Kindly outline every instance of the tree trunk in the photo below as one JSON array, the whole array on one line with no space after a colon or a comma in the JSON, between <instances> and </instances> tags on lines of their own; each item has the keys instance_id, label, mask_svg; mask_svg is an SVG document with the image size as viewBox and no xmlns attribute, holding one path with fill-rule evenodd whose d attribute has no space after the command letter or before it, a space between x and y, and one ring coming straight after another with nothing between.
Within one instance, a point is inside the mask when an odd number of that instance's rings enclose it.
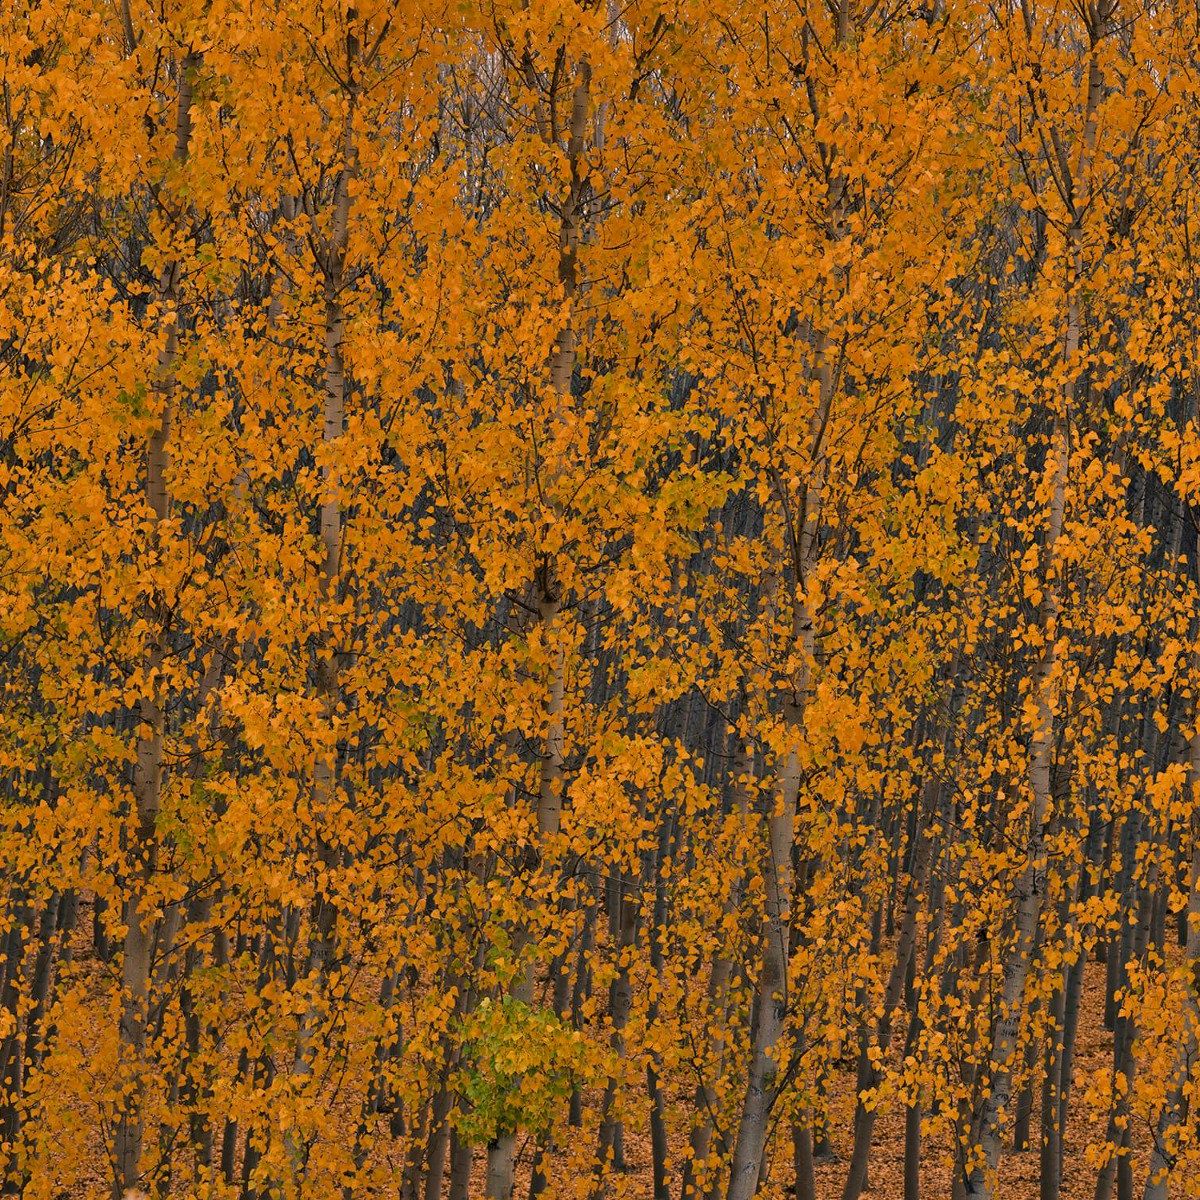
<instances>
[{"instance_id":1,"label":"tree trunk","mask_svg":"<svg viewBox=\"0 0 1200 1200\"><path fill-rule=\"evenodd\" d=\"M344 350L346 319L343 295L353 193L351 184L356 162L355 122L357 113L357 91L347 83L346 108L340 138L341 163L334 190L331 231L318 253L324 288L325 357L322 443L328 449L340 442L343 435L347 384ZM299 1023L291 1068L292 1085L301 1092L313 1071L312 1050L321 1011L320 1001L332 956L336 911L330 899L318 889L313 901L304 976L313 990ZM340 473L335 462L322 467L319 527L323 552L320 570L321 605L328 611L336 605L342 560L343 520ZM333 725L340 696L340 654L326 634L318 648L315 666L316 685L326 730ZM317 821L324 822L338 791L338 749L319 746L313 766L312 803ZM298 1188L305 1173L306 1148L298 1131L290 1126L286 1136L290 1172ZM355 36L347 31L344 44L349 78L359 50ZM324 837L318 837L319 854L328 868L335 864Z\"/></svg>"},{"instance_id":2,"label":"tree trunk","mask_svg":"<svg viewBox=\"0 0 1200 1200\"><path fill-rule=\"evenodd\" d=\"M1043 648L1031 683L1036 712L1030 745L1027 776L1032 800L1025 866L1016 888L1016 938L1004 967L1000 1015L993 1043L990 1086L981 1114L980 1135L983 1163L970 1174L968 1196L990 1198L1002 1147L1001 1121L1011 1099L1013 1061L1016 1049L1024 991L1045 892L1043 828L1051 802L1051 771L1056 732L1057 627L1060 608L1057 545L1063 529L1070 450L1070 414L1079 382L1076 365L1081 341L1082 320L1080 290L1084 276L1082 219L1090 189L1090 168L1096 140L1096 115L1104 82L1097 48L1108 27L1098 8L1089 9L1092 26L1083 134L1078 157L1074 221L1069 230L1068 293L1063 358L1068 375L1060 396L1062 411L1056 412L1051 440L1052 490L1042 556L1042 601L1037 620Z\"/></svg>"},{"instance_id":3,"label":"tree trunk","mask_svg":"<svg viewBox=\"0 0 1200 1200\"><path fill-rule=\"evenodd\" d=\"M787 747L776 762L776 796L767 823L767 851L764 864L766 901L761 964L755 999L758 1016L753 1038L747 1083L736 1137L727 1200L753 1200L765 1152L769 1114L776 1098L776 1049L783 1032L787 1012L791 911L793 900L792 858L800 780L800 749L812 681L815 628L806 593L806 578L815 562L821 491L821 471L818 464L805 490L804 507L787 539L792 548L789 658L794 664L791 686L782 698L781 713ZM814 464L822 462L822 439L833 400L834 374L827 337L817 332L813 337L818 404L809 425Z\"/></svg>"},{"instance_id":4,"label":"tree trunk","mask_svg":"<svg viewBox=\"0 0 1200 1200\"><path fill-rule=\"evenodd\" d=\"M817 1200L812 1125L810 1120L800 1119L793 1124L792 1134L793 1142L794 1190L794 1200Z\"/></svg>"},{"instance_id":5,"label":"tree trunk","mask_svg":"<svg viewBox=\"0 0 1200 1200\"><path fill-rule=\"evenodd\" d=\"M565 649L556 643L562 598L554 564L549 555L543 555L535 577L536 609L544 643L553 655L545 707L547 730L542 756L537 812L539 847L543 847L558 834L561 819L564 736ZM562 208L560 227L559 277L565 302L572 305L578 289L577 256L583 216L584 156L590 106L590 69L586 62L579 65L573 92L567 159L571 177L570 193ZM550 380L559 404L555 419L560 421L569 402L576 360L577 337L573 315L569 315L557 338L549 363ZM487 1200L511 1200L515 1165L517 1131L505 1130L489 1146L486 1185ZM534 982L532 961L513 991L517 999L527 1004L532 1000ZM543 489L553 495L549 479Z\"/></svg>"},{"instance_id":6,"label":"tree trunk","mask_svg":"<svg viewBox=\"0 0 1200 1200\"><path fill-rule=\"evenodd\" d=\"M1061 1070L1066 993L1064 985L1061 981L1053 993L1050 1003L1051 1022L1044 1050L1041 1115L1040 1174L1040 1200L1059 1200L1062 1159L1061 1154L1062 1131L1059 1088L1062 1081Z\"/></svg>"},{"instance_id":7,"label":"tree trunk","mask_svg":"<svg viewBox=\"0 0 1200 1200\"><path fill-rule=\"evenodd\" d=\"M900 1004L910 963L915 952L920 899L924 886L931 853L929 838L925 836L923 823L918 821L913 834L919 841L913 851L914 860L906 891L905 905L896 952L885 990L883 1009L875 1029L874 1043L885 1056L889 1051L893 1014ZM858 1063L857 1094L854 1122L854 1139L849 1168L841 1200L858 1200L867 1185L867 1175L873 1130L878 1111L877 1107L867 1108L863 1100L864 1094L878 1085L882 1073L871 1061L868 1044L863 1045ZM939 789L932 782L924 790L932 812Z\"/></svg>"},{"instance_id":8,"label":"tree trunk","mask_svg":"<svg viewBox=\"0 0 1200 1200\"><path fill-rule=\"evenodd\" d=\"M128 1192L142 1190L143 1119L142 1115L151 959L156 920L146 894L158 862L157 823L162 794L165 694L160 674L167 650L161 621L146 645L142 664L148 689L137 700L138 732L133 779L136 818L131 840L134 864L124 916L127 929L122 960L122 1005L118 1031L121 1056L127 1074L124 1099L118 1112L114 1151L114 1197L119 1200ZM161 409L158 426L150 437L146 454L145 500L152 514L156 532L172 510L168 480L180 319L173 311L166 338L158 357L154 387ZM191 139L194 74L201 58L189 51L179 64L174 157L180 165L187 161ZM162 268L156 295L162 310L173 310L178 300L179 264L172 260Z\"/></svg>"}]
</instances>

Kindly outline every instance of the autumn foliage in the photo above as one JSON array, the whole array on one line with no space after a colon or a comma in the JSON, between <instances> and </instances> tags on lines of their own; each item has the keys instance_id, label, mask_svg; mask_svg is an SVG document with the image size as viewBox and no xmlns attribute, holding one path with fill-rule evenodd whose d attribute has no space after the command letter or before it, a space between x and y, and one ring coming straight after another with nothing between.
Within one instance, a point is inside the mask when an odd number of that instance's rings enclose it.
<instances>
[{"instance_id":1,"label":"autumn foliage","mask_svg":"<svg viewBox=\"0 0 1200 1200\"><path fill-rule=\"evenodd\" d=\"M1066 1200L1200 1195L1200 26L1194 4L1161 0L13 0L0 20L0 1194L50 1200L136 1195L206 1199L860 1200L889 1138L903 1167L877 1196Z\"/></svg>"}]
</instances>

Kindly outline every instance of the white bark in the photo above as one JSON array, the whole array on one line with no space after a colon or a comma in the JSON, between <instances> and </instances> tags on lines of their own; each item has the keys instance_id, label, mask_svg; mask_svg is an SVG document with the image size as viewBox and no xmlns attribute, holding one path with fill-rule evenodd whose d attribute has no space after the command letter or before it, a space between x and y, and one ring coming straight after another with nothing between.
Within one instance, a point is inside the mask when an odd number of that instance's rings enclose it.
<instances>
[{"instance_id":1,"label":"white bark","mask_svg":"<svg viewBox=\"0 0 1200 1200\"><path fill-rule=\"evenodd\" d=\"M122 1007L119 1029L121 1056L133 1072L128 1096L118 1117L115 1150L115 1195L141 1188L144 1127L141 1109L148 1005L156 915L146 894L158 864L157 820L162 798L165 691L160 675L166 650L162 629L151 636L143 657L145 689L136 704L139 723L133 783L137 819L132 842L137 859L124 915L127 929L122 960ZM158 425L148 441L144 498L152 513L156 539L172 508L169 487L170 449L178 351L178 318L175 312L157 361L153 388L161 406ZM187 162L192 128L193 75L200 57L190 53L179 64L174 157L179 164ZM178 263L170 260L161 271L157 292L159 308L172 311L178 300Z\"/></svg>"},{"instance_id":2,"label":"white bark","mask_svg":"<svg viewBox=\"0 0 1200 1200\"><path fill-rule=\"evenodd\" d=\"M1066 327L1062 353L1068 371L1051 437L1052 488L1041 562L1043 597L1037 621L1042 651L1030 684L1036 707L1027 771L1032 800L1024 867L1015 889L1015 940L1004 967L1000 1015L993 1041L990 1088L979 1119L979 1142L984 1161L971 1172L966 1192L969 1197L991 1198L1002 1147L1002 1120L1010 1101L1024 991L1045 895L1044 826L1051 807L1051 776L1056 729L1058 620L1061 606L1056 547L1063 531L1070 452L1070 417L1078 381L1078 360L1081 338L1080 288L1083 274L1083 217L1086 211L1092 158L1096 139L1096 113L1102 93L1103 79L1096 48L1104 31L1097 14L1089 60L1083 126L1073 180L1075 210L1069 231Z\"/></svg>"},{"instance_id":3,"label":"white bark","mask_svg":"<svg viewBox=\"0 0 1200 1200\"><path fill-rule=\"evenodd\" d=\"M535 582L537 614L544 646L551 652L551 662L545 706L546 734L543 746L536 816L539 846L542 850L559 832L561 821L565 727L564 710L566 658L559 631L562 598L554 560L546 553L540 562ZM567 153L571 174L570 192L563 206L559 235L559 278L568 307L575 299L578 291L577 256L583 219L582 190L585 165L583 161L590 108L590 69L585 62L578 67L573 95ZM559 333L549 360L549 375L555 398L554 424L562 422L571 400L571 385L577 358L577 333L572 312ZM516 1156L516 1130L503 1130L488 1148L485 1195L491 1200L508 1200L512 1195ZM534 993L534 964L530 961L513 991L514 996L528 1005ZM553 503L555 468L550 464L545 489Z\"/></svg>"},{"instance_id":4,"label":"white bark","mask_svg":"<svg viewBox=\"0 0 1200 1200\"><path fill-rule=\"evenodd\" d=\"M343 350L346 322L343 294L352 202L350 182L356 165L355 128L357 93L348 89L341 141L341 164L334 191L330 232L320 240L325 302L325 351L322 443L330 451L343 435L347 384ZM315 992L299 1023L291 1071L293 1085L300 1086L312 1073L312 1042L320 1017L319 996L330 956L335 913L329 900L318 893L314 900L306 974ZM335 604L341 565L343 530L340 475L336 463L328 460L322 469L322 496L319 509L320 537L324 551L320 571L320 589L325 605ZM316 671L323 723L330 728L335 719L340 693L338 653L328 642L320 647ZM319 750L313 768L313 811L321 820L336 796L338 771L335 750ZM294 1176L301 1178L304 1172L304 1153L296 1133L290 1129L287 1138L288 1157ZM347 35L347 73L353 73L356 43L352 35Z\"/></svg>"}]
</instances>

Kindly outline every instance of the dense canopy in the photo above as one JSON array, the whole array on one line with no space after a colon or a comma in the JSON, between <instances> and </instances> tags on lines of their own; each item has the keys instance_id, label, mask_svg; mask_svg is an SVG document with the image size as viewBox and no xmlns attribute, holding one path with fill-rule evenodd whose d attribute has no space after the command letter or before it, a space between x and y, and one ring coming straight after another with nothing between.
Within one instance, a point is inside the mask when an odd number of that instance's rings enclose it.
<instances>
[{"instance_id":1,"label":"dense canopy","mask_svg":"<svg viewBox=\"0 0 1200 1200\"><path fill-rule=\"evenodd\" d=\"M206 1199L858 1200L875 1176L878 1196L1052 1200L1200 1195L1200 50L1200 14L1191 0L13 0L0 14L0 1193L44 1200L131 1195Z\"/></svg>"}]
</instances>

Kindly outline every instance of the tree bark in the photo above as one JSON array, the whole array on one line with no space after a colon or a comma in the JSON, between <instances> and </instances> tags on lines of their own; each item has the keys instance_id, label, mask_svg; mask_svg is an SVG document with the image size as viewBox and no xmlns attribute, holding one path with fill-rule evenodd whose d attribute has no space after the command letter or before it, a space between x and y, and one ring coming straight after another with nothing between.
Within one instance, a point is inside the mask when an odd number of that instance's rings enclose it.
<instances>
[{"instance_id":1,"label":"tree bark","mask_svg":"<svg viewBox=\"0 0 1200 1200\"><path fill-rule=\"evenodd\" d=\"M537 807L538 843L543 850L558 834L561 820L565 730L564 713L566 662L558 626L562 603L560 585L552 557L544 552L535 574L536 613L544 645L551 649L552 661L545 705L547 731L543 747ZM565 303L572 306L578 292L577 257L584 216L583 207L584 156L591 99L589 65L580 62L573 91L567 157L571 178L570 191L561 211L558 274ZM549 362L550 381L557 400L556 422L561 421L571 400L571 388L577 356L577 331L571 314L558 334ZM511 1200L516 1157L517 1131L503 1130L489 1147L485 1189L488 1200ZM532 961L514 989L515 998L527 1004L532 1000L534 984ZM553 496L553 479L549 479L542 489Z\"/></svg>"},{"instance_id":2,"label":"tree bark","mask_svg":"<svg viewBox=\"0 0 1200 1200\"><path fill-rule=\"evenodd\" d=\"M119 1200L128 1192L141 1190L144 1130L142 1114L149 993L156 920L147 892L158 863L157 824L162 795L166 696L161 674L166 648L165 616L161 616L143 654L143 672L147 686L137 701L138 732L133 780L136 819L131 840L134 862L124 916L126 927L122 965L122 1006L119 1027L120 1056L128 1073L125 1096L118 1114L114 1151L114 1197ZM170 324L156 364L153 388L161 408L158 424L147 445L144 498L152 515L155 542L172 509L169 486L170 454L180 323L175 308L178 300L179 264L173 259L162 268L156 294L160 309L172 310ZM189 51L179 63L174 158L180 165L187 161L191 139L194 74L201 56Z\"/></svg>"},{"instance_id":3,"label":"tree bark","mask_svg":"<svg viewBox=\"0 0 1200 1200\"><path fill-rule=\"evenodd\" d=\"M1001 1121L1011 1099L1013 1060L1016 1052L1024 990L1045 893L1044 826L1051 803L1051 777L1056 730L1057 631L1060 606L1057 545L1063 529L1070 450L1070 415L1080 381L1077 364L1082 334L1081 290L1084 275L1082 222L1090 190L1091 161L1096 141L1096 113L1102 96L1103 78L1098 45L1107 32L1107 9L1089 8L1090 40L1084 122L1076 172L1073 222L1069 230L1066 328L1062 356L1069 377L1063 387L1051 437L1051 498L1043 546L1042 569L1043 598L1037 622L1043 648L1031 683L1036 712L1030 747L1027 777L1032 798L1025 866L1016 888L1016 938L1005 964L1001 993L1001 1011L993 1043L990 1086L981 1115L979 1138L984 1162L969 1175L967 1196L990 1199L1002 1147Z\"/></svg>"}]
</instances>

